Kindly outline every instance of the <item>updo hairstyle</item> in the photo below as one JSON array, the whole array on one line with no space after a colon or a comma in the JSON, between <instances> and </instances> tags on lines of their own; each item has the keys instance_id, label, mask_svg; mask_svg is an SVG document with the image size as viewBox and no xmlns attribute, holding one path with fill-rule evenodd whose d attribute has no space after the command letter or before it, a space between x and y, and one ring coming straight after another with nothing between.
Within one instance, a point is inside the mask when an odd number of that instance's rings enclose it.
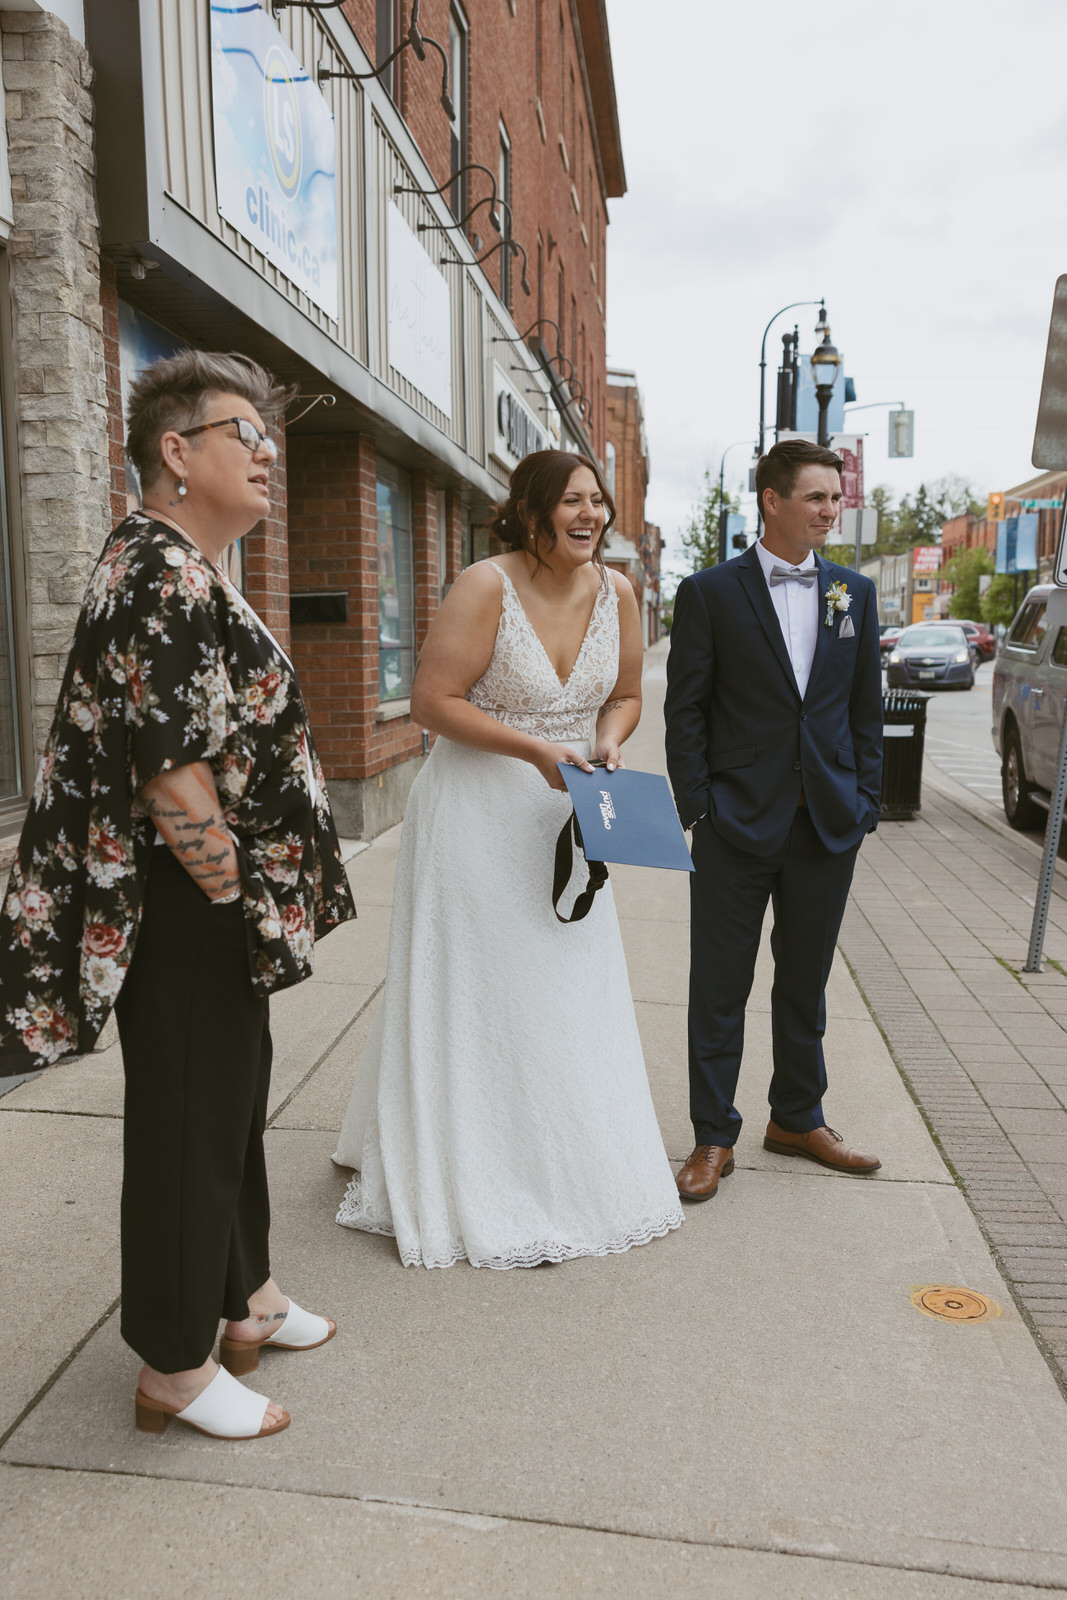
<instances>
[{"instance_id":1,"label":"updo hairstyle","mask_svg":"<svg viewBox=\"0 0 1067 1600\"><path fill-rule=\"evenodd\" d=\"M598 467L593 460L580 454L550 449L531 453L512 471L507 501L495 507L488 523L489 531L512 551L523 550L533 555L539 568L544 565L542 550L555 548L558 539L550 521L552 513L562 500L572 475L580 467L587 468L595 478L607 512L605 524L593 555L593 561L600 570L604 570L602 547L616 516L616 508Z\"/></svg>"}]
</instances>

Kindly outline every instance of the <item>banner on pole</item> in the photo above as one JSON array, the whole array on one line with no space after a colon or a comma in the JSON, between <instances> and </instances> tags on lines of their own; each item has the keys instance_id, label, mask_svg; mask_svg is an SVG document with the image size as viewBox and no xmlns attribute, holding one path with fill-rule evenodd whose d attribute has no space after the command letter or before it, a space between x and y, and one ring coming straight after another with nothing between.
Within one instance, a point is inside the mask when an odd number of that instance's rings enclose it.
<instances>
[{"instance_id":1,"label":"banner on pole","mask_svg":"<svg viewBox=\"0 0 1067 1600\"><path fill-rule=\"evenodd\" d=\"M996 573L1011 575L1037 571L1037 540L1038 516L1035 511L1000 520L997 529Z\"/></svg>"}]
</instances>

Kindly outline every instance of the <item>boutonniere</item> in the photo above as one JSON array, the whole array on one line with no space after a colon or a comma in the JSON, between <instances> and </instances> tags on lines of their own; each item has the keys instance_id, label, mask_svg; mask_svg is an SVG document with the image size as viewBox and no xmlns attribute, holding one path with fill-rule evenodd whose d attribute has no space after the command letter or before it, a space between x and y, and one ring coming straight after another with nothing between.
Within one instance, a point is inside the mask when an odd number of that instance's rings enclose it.
<instances>
[{"instance_id":1,"label":"boutonniere","mask_svg":"<svg viewBox=\"0 0 1067 1600\"><path fill-rule=\"evenodd\" d=\"M829 586L826 595L826 607L825 626L829 628L833 626L835 612L847 613L851 604L851 598L846 585L842 582L838 582Z\"/></svg>"}]
</instances>

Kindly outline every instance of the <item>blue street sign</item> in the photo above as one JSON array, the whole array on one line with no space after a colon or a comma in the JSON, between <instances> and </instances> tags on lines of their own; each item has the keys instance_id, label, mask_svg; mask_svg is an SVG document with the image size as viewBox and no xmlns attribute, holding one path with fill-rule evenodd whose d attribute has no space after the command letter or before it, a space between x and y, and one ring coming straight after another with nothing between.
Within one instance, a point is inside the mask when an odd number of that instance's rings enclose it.
<instances>
[{"instance_id":1,"label":"blue street sign","mask_svg":"<svg viewBox=\"0 0 1067 1600\"><path fill-rule=\"evenodd\" d=\"M799 356L796 419L796 432L817 434L819 411L810 354ZM844 432L845 422L844 412L846 381L842 364L838 367L835 383L831 394L827 417L827 431L831 434Z\"/></svg>"},{"instance_id":2,"label":"blue street sign","mask_svg":"<svg viewBox=\"0 0 1067 1600\"><path fill-rule=\"evenodd\" d=\"M1030 512L1014 517L1002 519L997 526L997 545L995 570L999 574L1012 574L1037 572L1037 539L1038 513Z\"/></svg>"}]
</instances>

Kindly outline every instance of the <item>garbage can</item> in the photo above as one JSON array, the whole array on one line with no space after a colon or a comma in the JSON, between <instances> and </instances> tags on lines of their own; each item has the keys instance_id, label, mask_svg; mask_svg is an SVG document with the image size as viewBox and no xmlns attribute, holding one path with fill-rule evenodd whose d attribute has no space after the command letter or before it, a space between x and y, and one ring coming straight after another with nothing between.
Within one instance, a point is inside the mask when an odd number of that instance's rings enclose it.
<instances>
[{"instance_id":1,"label":"garbage can","mask_svg":"<svg viewBox=\"0 0 1067 1600\"><path fill-rule=\"evenodd\" d=\"M883 767L880 815L883 820L908 820L921 811L921 788L926 710L931 694L909 690L886 690L883 696L884 728Z\"/></svg>"}]
</instances>

